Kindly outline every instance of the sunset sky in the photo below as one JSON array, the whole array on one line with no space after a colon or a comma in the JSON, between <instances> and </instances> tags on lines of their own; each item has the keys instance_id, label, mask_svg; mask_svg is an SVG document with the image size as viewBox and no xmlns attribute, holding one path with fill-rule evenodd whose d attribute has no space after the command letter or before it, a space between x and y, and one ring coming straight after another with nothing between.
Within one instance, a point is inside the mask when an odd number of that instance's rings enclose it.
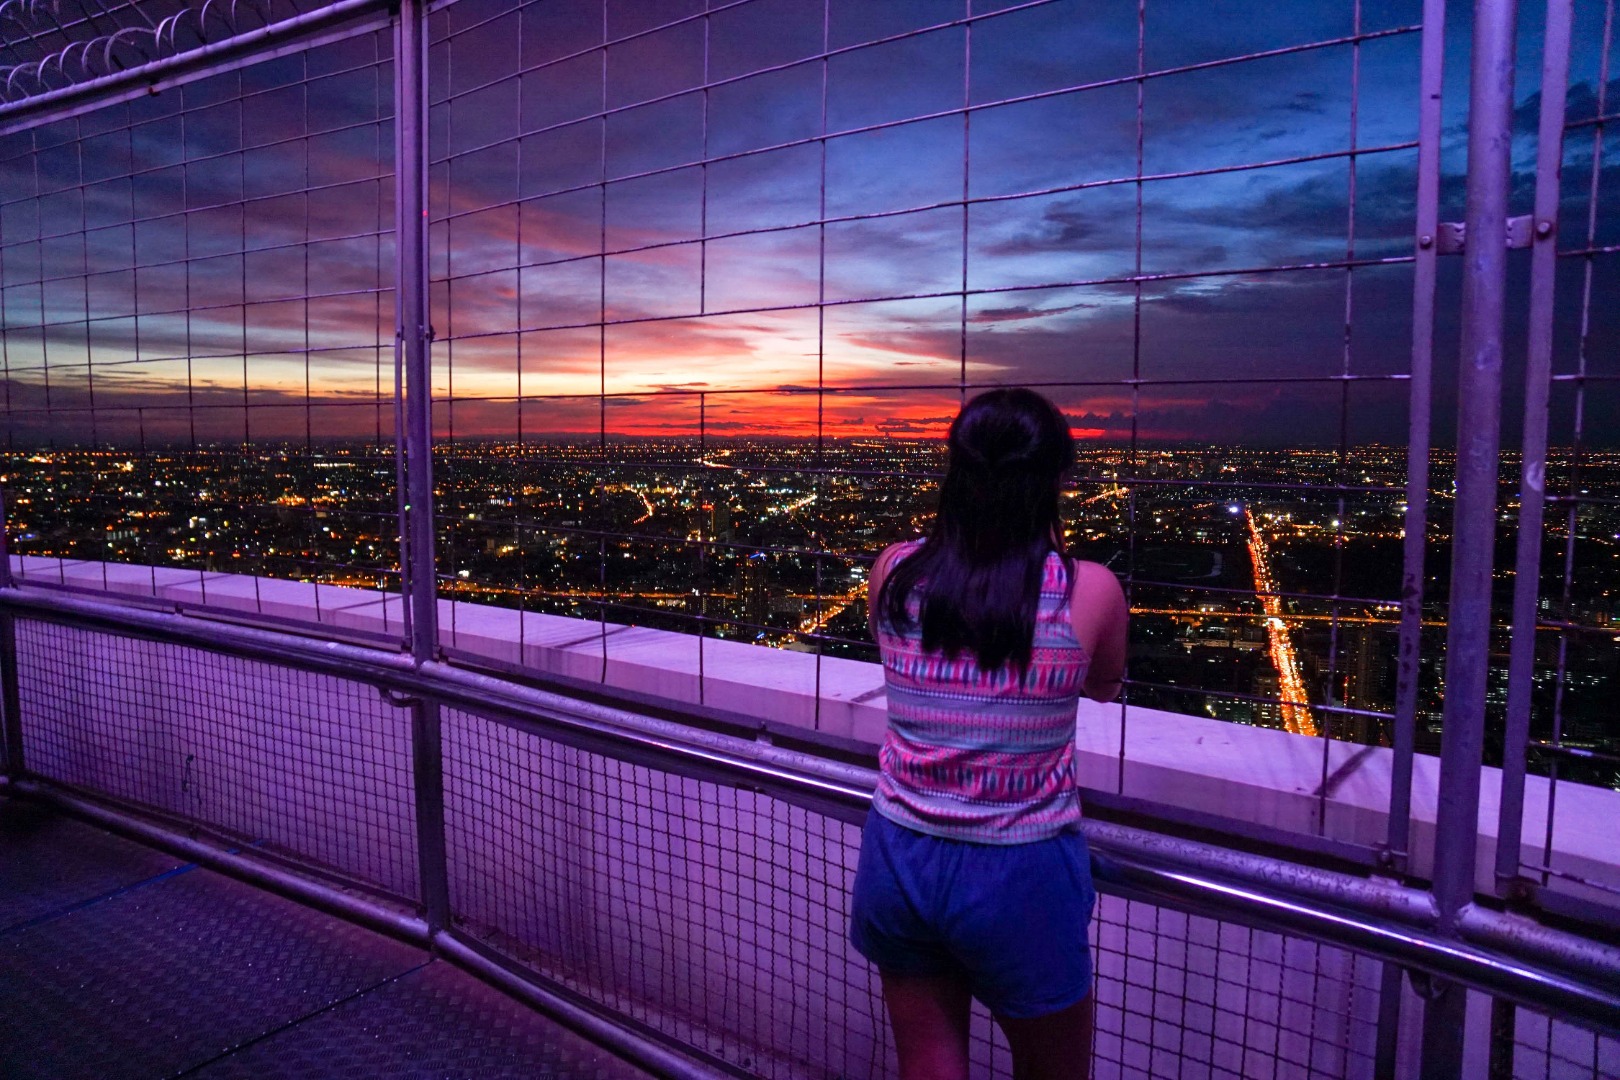
<instances>
[{"instance_id":1,"label":"sunset sky","mask_svg":"<svg viewBox=\"0 0 1620 1080\"><path fill-rule=\"evenodd\" d=\"M1137 192L1136 177L1137 85L1137 37L1136 0L1068 0L997 14L1006 4L950 2L753 0L697 18L703 3L459 2L433 17L430 242L438 430L459 438L607 434L934 434L955 411L965 384L1045 384L1088 438L1172 441L1332 444L1339 439L1342 382L1309 381L1345 372L1346 270L1268 268L1406 256L1413 224L1419 40L1416 1L1361 4L1358 98L1352 115L1353 46L1341 44L1152 78L1144 83L1142 169L1149 176L1281 161L1265 168L1146 181L1141 188L1141 275L1174 275L1137 286ZM14 440L219 440L387 436L392 388L391 73L386 36L363 37L0 141L0 299ZM1150 72L1355 35L1354 5L1336 0L1275 5L1148 0L1144 65ZM1348 373L1388 377L1409 369L1412 267L1396 261L1351 272ZM1460 218L1468 23L1460 9L1448 28L1445 218ZM1350 441L1405 441L1405 382L1375 378L1348 386ZM1610 376L1620 369L1620 253L1595 259L1587 364ZM1539 71L1539 8L1524 5L1515 212L1529 209ZM1563 248L1584 247L1594 129L1583 127L1567 143ZM1602 6L1579 3L1570 115L1596 111ZM1449 427L1459 259L1444 260L1439 335L1440 431ZM1559 370L1573 370L1584 266L1567 259L1559 281ZM1620 240L1620 168L1612 147L1601 177L1596 245ZM1612 381L1588 389L1587 433L1620 431L1620 398ZM1552 438L1568 440L1569 384L1560 385ZM1352 139L1356 158L1353 251L1348 247ZM1525 265L1514 265L1514 296L1523 299Z\"/></svg>"}]
</instances>

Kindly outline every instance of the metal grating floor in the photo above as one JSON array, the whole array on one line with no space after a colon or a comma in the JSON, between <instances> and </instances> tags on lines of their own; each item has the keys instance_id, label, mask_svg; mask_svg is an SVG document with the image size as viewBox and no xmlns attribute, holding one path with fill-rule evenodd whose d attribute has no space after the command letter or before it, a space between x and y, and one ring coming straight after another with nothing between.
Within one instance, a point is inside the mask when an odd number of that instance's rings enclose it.
<instances>
[{"instance_id":1,"label":"metal grating floor","mask_svg":"<svg viewBox=\"0 0 1620 1080\"><path fill-rule=\"evenodd\" d=\"M85 1078L144 1080L172 1077L398 1077L614 1080L646 1075L620 1059L427 953L40 808L0 797L0 1075L10 1080Z\"/></svg>"}]
</instances>

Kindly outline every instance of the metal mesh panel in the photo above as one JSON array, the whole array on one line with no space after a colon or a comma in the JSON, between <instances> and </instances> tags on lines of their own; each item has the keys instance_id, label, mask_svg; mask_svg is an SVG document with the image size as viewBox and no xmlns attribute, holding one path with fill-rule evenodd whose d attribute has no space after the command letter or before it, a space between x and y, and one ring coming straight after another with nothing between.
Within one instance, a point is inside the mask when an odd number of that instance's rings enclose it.
<instances>
[{"instance_id":1,"label":"metal mesh panel","mask_svg":"<svg viewBox=\"0 0 1620 1080\"><path fill-rule=\"evenodd\" d=\"M1620 279L1620 247L1614 221L1620 198L1612 142L1620 91L1615 0L1579 0L1547 8L1547 36L1568 66L1566 94L1541 101L1535 219L1544 241L1535 251L1529 277L1530 323L1511 642L1498 877L1610 907L1620 901L1620 883L1603 863L1600 834L1589 832L1593 797L1620 787L1620 754L1611 686L1620 666L1614 597L1620 584L1620 501L1615 497L1620 461L1611 446L1615 426L1607 419L1620 397L1620 373L1615 364L1616 305L1606 299Z\"/></svg>"},{"instance_id":2,"label":"metal mesh panel","mask_svg":"<svg viewBox=\"0 0 1620 1080\"><path fill-rule=\"evenodd\" d=\"M200 823L241 841L399 897L419 895L409 713L385 704L372 687L170 644L160 644L29 620L17 621L20 702L28 767L40 776L190 823Z\"/></svg>"},{"instance_id":3,"label":"metal mesh panel","mask_svg":"<svg viewBox=\"0 0 1620 1080\"><path fill-rule=\"evenodd\" d=\"M859 851L859 827L761 795L608 758L478 717L449 710L444 717L446 825L452 907L458 927L552 979L668 1035L764 1076L893 1076L895 1065L875 971L847 946L848 894ZM1371 1077L1379 965L1337 949L1103 896L1092 926L1098 1005L1095 1076ZM975 1075L1007 1075L1010 1061L1003 1038L976 1004L972 1049Z\"/></svg>"},{"instance_id":4,"label":"metal mesh panel","mask_svg":"<svg viewBox=\"0 0 1620 1080\"><path fill-rule=\"evenodd\" d=\"M1095 918L1093 936L1098 1002L1094 1076L1218 1078L1281 1077L1372 1077L1380 966L1367 958L1314 943L1137 902L1103 896Z\"/></svg>"},{"instance_id":5,"label":"metal mesh panel","mask_svg":"<svg viewBox=\"0 0 1620 1080\"><path fill-rule=\"evenodd\" d=\"M1516 1010L1511 1047L1511 1080L1613 1080L1620 1077L1620 1037L1599 1035L1549 1016L1520 1008Z\"/></svg>"},{"instance_id":6,"label":"metal mesh panel","mask_svg":"<svg viewBox=\"0 0 1620 1080\"><path fill-rule=\"evenodd\" d=\"M375 32L240 68L0 138L0 359L3 363L9 552L27 556L21 577L267 614L327 622L331 607L377 599L329 587L399 587L393 336L392 60L389 34ZM261 577L292 578L327 586L279 587ZM396 608L389 631L402 630Z\"/></svg>"},{"instance_id":7,"label":"metal mesh panel","mask_svg":"<svg viewBox=\"0 0 1620 1080\"><path fill-rule=\"evenodd\" d=\"M654 771L572 748L477 717L448 710L444 715L446 834L453 912L460 927L596 1001L762 1075L881 1075L893 1066L875 976L846 962L847 892L858 854L860 829L751 793Z\"/></svg>"},{"instance_id":8,"label":"metal mesh panel","mask_svg":"<svg viewBox=\"0 0 1620 1080\"><path fill-rule=\"evenodd\" d=\"M1620 659L1613 594L1618 581L1614 548L1620 536L1620 460L1608 445L1607 419L1620 397L1620 363L1613 342L1616 306L1606 298L1620 282L1620 235L1614 220L1620 205L1614 146L1620 83L1615 0L1587 0L1576 5L1576 32L1564 138L1564 169L1556 285L1563 294L1555 318L1549 449L1545 458L1547 531L1542 562L1530 751L1531 766L1548 776L1539 858L1525 868L1545 882L1559 871L1555 837L1561 781L1620 787L1620 746L1615 739L1612 681ZM1608 903L1620 903L1620 889L1610 884Z\"/></svg>"}]
</instances>

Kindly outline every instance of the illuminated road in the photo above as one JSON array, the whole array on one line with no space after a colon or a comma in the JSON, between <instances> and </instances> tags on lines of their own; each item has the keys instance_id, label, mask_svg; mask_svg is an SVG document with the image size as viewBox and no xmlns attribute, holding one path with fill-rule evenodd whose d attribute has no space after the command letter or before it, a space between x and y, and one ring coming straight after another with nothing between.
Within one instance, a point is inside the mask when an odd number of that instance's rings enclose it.
<instances>
[{"instance_id":1,"label":"illuminated road","mask_svg":"<svg viewBox=\"0 0 1620 1080\"><path fill-rule=\"evenodd\" d=\"M1284 620L1281 597L1272 595L1280 591L1269 567L1267 545L1252 510L1245 508L1245 515L1249 533L1248 548L1252 563L1257 597L1265 614L1270 656L1279 680L1280 706L1285 729L1292 733L1316 736L1320 731L1306 703L1308 699L1287 624Z\"/></svg>"},{"instance_id":2,"label":"illuminated road","mask_svg":"<svg viewBox=\"0 0 1620 1080\"><path fill-rule=\"evenodd\" d=\"M799 633L814 633L826 626L830 621L845 610L865 593L864 584L840 596L822 597L823 606L819 614L813 614L800 621Z\"/></svg>"},{"instance_id":3,"label":"illuminated road","mask_svg":"<svg viewBox=\"0 0 1620 1080\"><path fill-rule=\"evenodd\" d=\"M1127 496L1129 493L1128 489L1122 486L1117 486L1103 490L1099 493L1077 501L1076 506L1083 506L1103 500Z\"/></svg>"},{"instance_id":4,"label":"illuminated road","mask_svg":"<svg viewBox=\"0 0 1620 1080\"><path fill-rule=\"evenodd\" d=\"M638 525L650 519L655 513L654 504L647 498L645 494L632 485L626 484L622 485L608 485L604 489L611 493L626 493L636 496L644 506L644 513L641 517L634 520L631 524Z\"/></svg>"},{"instance_id":5,"label":"illuminated road","mask_svg":"<svg viewBox=\"0 0 1620 1080\"><path fill-rule=\"evenodd\" d=\"M818 496L815 494L811 494L794 502L787 504L779 509L773 509L774 512L790 515L816 502Z\"/></svg>"},{"instance_id":6,"label":"illuminated road","mask_svg":"<svg viewBox=\"0 0 1620 1080\"><path fill-rule=\"evenodd\" d=\"M1130 610L1131 615L1159 615L1177 618L1206 619L1250 619L1253 613L1231 611L1219 609L1157 608L1133 606ZM1339 624L1349 624L1384 626L1395 628L1400 627L1400 619L1390 617L1339 614L1336 619ZM1289 613L1279 616L1286 625L1304 622L1330 622L1335 620L1335 615L1324 613ZM1442 628L1447 625L1444 620L1429 619L1422 622L1422 626Z\"/></svg>"}]
</instances>

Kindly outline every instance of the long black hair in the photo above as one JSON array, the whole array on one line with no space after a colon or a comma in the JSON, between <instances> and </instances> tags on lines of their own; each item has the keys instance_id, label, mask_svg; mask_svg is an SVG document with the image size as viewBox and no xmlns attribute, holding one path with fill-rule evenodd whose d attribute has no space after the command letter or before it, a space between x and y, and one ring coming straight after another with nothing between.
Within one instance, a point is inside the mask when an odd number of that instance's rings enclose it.
<instances>
[{"instance_id":1,"label":"long black hair","mask_svg":"<svg viewBox=\"0 0 1620 1080\"><path fill-rule=\"evenodd\" d=\"M969 649L982 670L997 670L1010 662L1022 676L1029 666L1046 557L1060 546L1059 489L1062 475L1074 462L1074 445L1068 422L1054 405L1038 393L1021 387L988 391L968 401L949 428L947 473L941 485L935 525L918 549L892 569L874 606L900 632L914 625L906 605L914 592L919 592L923 647L953 657Z\"/></svg>"}]
</instances>

